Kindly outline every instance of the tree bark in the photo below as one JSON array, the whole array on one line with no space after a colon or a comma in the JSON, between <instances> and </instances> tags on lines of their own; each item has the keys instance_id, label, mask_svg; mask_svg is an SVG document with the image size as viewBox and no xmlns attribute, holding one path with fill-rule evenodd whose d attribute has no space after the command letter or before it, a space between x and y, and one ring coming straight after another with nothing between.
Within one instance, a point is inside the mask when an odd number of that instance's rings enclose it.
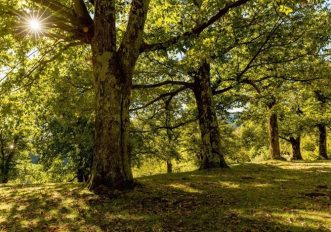
<instances>
[{"instance_id":1,"label":"tree bark","mask_svg":"<svg viewBox=\"0 0 331 232\"><path fill-rule=\"evenodd\" d=\"M204 61L198 70L191 72L191 74L194 78L194 85L193 89L196 101L198 111L200 132L201 134L202 147L201 150L200 169L207 169L220 167L221 168L229 168L225 161L223 153L221 152L220 139L220 133L219 128L218 121L215 109L213 99L212 89L210 79L210 64Z\"/></svg>"},{"instance_id":2,"label":"tree bark","mask_svg":"<svg viewBox=\"0 0 331 232\"><path fill-rule=\"evenodd\" d=\"M269 110L271 111L271 115L269 117L269 133L270 153L270 158L272 159L281 160L283 159L280 154L279 132L278 125L278 120L277 113L272 111L273 108L276 104L276 100L273 98L271 102L268 105Z\"/></svg>"},{"instance_id":3,"label":"tree bark","mask_svg":"<svg viewBox=\"0 0 331 232\"><path fill-rule=\"evenodd\" d=\"M93 160L92 173L91 178L92 182L90 187L93 189L98 186L102 186L118 189L124 189L132 186L133 180L130 164L128 150L129 106L130 102L131 86L130 80L126 80L126 78L122 76L113 63L113 58L108 58L107 56L105 62L110 64L108 69L104 74L102 69L106 67L97 68L96 73L96 83L97 87L96 94L96 123L95 127L96 131L95 138L95 155ZM115 69L118 73L114 72Z\"/></svg>"},{"instance_id":4,"label":"tree bark","mask_svg":"<svg viewBox=\"0 0 331 232\"><path fill-rule=\"evenodd\" d=\"M296 136L298 137L290 137L290 141L292 148L292 159L295 160L301 160L303 159L301 153L301 136Z\"/></svg>"},{"instance_id":5,"label":"tree bark","mask_svg":"<svg viewBox=\"0 0 331 232\"><path fill-rule=\"evenodd\" d=\"M319 158L326 159L328 159L327 150L327 141L326 126L322 124L320 124L318 125L319 133Z\"/></svg>"},{"instance_id":6,"label":"tree bark","mask_svg":"<svg viewBox=\"0 0 331 232\"><path fill-rule=\"evenodd\" d=\"M129 189L133 187L133 180L128 150L129 120L129 108L131 96L133 70L137 61L142 40L143 27L145 23L149 0L140 1L136 0L132 0L129 19L127 29L124 35L119 49L116 51L116 23L115 1L97 0L95 4L95 12L94 35L91 43L93 56L93 64L96 98L95 144L95 152L89 184L89 188L97 191L105 188L116 189Z\"/></svg>"}]
</instances>

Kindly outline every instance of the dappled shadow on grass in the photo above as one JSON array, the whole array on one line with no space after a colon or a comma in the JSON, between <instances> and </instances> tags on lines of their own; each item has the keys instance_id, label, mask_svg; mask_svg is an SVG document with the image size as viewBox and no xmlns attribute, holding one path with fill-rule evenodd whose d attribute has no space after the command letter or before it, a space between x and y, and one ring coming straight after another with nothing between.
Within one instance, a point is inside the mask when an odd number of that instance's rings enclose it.
<instances>
[{"instance_id":1,"label":"dappled shadow on grass","mask_svg":"<svg viewBox=\"0 0 331 232\"><path fill-rule=\"evenodd\" d=\"M150 176L138 179L142 186L137 187L134 191L117 196L97 196L78 185L68 184L52 184L44 185L0 187L0 231L51 231L328 231L327 227L331 227L330 205L331 162L308 163L266 162L265 163L236 165L229 170L200 171L177 174ZM311 195L308 193L321 193Z\"/></svg>"}]
</instances>

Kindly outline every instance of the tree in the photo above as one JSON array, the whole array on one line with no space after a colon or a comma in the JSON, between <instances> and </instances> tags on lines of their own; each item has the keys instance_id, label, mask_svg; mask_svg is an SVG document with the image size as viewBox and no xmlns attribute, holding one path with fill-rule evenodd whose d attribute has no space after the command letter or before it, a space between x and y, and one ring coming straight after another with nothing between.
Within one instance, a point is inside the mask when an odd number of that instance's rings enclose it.
<instances>
[{"instance_id":1,"label":"tree","mask_svg":"<svg viewBox=\"0 0 331 232\"><path fill-rule=\"evenodd\" d=\"M160 87L166 85L182 85L177 92L189 89L194 92L198 113L198 118L200 125L202 145L202 160L205 160L200 165L201 169L212 167L227 167L220 146L217 146L221 140L220 133L217 125L217 117L214 105L214 96L236 88L240 84L256 85L254 78L245 75L250 69L262 71L256 67L263 66L268 66L269 62L281 63L287 60L282 60L285 56L280 56L279 59L265 62L263 58L259 60L259 55L263 53L273 52L281 44L288 47L298 40L288 33L301 24L302 19L293 19L293 21L285 17L285 13L281 18L280 13L269 7L271 5L261 3L261 12L256 13L253 8L247 7L243 11L239 10L232 13L231 16L224 17L222 22L215 25L220 27L212 28L204 32L202 36L193 43L183 45L180 49L180 58L171 56L169 50L165 57L154 58L156 64L162 63L166 67L171 67L170 69L179 69L178 73L185 74L180 76L183 80L168 80L154 84L144 86L140 85L135 87L144 88ZM215 68L211 72L211 63L220 66L227 65L226 70L231 70L232 73L226 78L222 76L228 76L220 72L222 77L217 78L215 74ZM273 155L280 159L279 139L273 139L279 144L272 144L276 154L278 146L278 154ZM201 16L201 5L198 4L193 10L197 15ZM221 83L227 82L223 80L227 80L230 84L225 85L224 89L219 89ZM274 125L273 131L277 132L277 119L270 125ZM161 99L161 96L151 101L150 104L155 103L157 99ZM284 39L284 35L288 36L293 42ZM241 60L234 64L234 60L238 60L238 52ZM191 82L187 82L187 77L193 78ZM298 37L301 32L302 28L298 28ZM256 81L260 82L264 79L270 79L265 77ZM193 19L199 22L200 18L197 17ZM268 25L264 22L268 16ZM271 133L275 137L279 133ZM243 66L241 70L236 69L237 65L240 69ZM273 113L271 120L275 118ZM292 62L292 58L287 61ZM301 52L298 56L302 56ZM163 59L167 59L166 63ZM150 106L149 102L146 106Z\"/></svg>"},{"instance_id":2,"label":"tree","mask_svg":"<svg viewBox=\"0 0 331 232\"><path fill-rule=\"evenodd\" d=\"M129 12L123 11L118 18L116 1L97 0L93 2L94 7L93 20L90 15L86 4L81 0L74 0L72 9L59 1L46 2L39 0L30 0L46 8L45 12L51 12L48 18L51 26L61 30L60 35L50 32L46 34L52 37L64 36L68 40L77 40L91 45L96 99L95 152L90 183L90 188L95 190L103 186L110 188L125 189L133 186L133 182L128 151L129 115L129 107L131 98L132 80L135 65L141 53L166 48L176 44L183 43L193 37L199 36L203 31L229 12L232 8L237 8L250 0L239 0L222 5L219 10L210 17L195 26L190 26L187 31L163 40L151 41L155 43L146 43L143 38L145 24L149 7L149 0L134 0L129 3L131 7ZM121 20L127 21L127 27L123 30L117 30L117 25L122 25Z\"/></svg>"},{"instance_id":3,"label":"tree","mask_svg":"<svg viewBox=\"0 0 331 232\"><path fill-rule=\"evenodd\" d=\"M253 76L247 77L246 81L258 94L257 98L263 101L269 110L268 115L270 150L271 159L281 159L279 136L279 114L282 107L281 98L288 98L288 92L285 91L284 85L294 86L296 82L309 83L319 79L318 77L312 77L313 73L319 71L315 65L320 58L320 51L329 41L327 34L322 31L318 38L305 29L308 23L311 27L311 15L318 15L315 22L316 30L321 30L329 19L330 16L327 10L322 7L312 8L309 7L296 10L296 13L292 15L286 13L287 16L283 17L281 25L275 34L264 48L262 53L253 66L255 66ZM300 156L298 150L299 146L298 141L299 135L296 135L292 140L293 145L295 142L295 153ZM324 24L319 24L324 20ZM289 122L292 124L295 122Z\"/></svg>"},{"instance_id":4,"label":"tree","mask_svg":"<svg viewBox=\"0 0 331 232\"><path fill-rule=\"evenodd\" d=\"M212 86L210 82L211 78L210 75L210 64L205 61L201 65L197 71L190 74L194 77L194 84L193 91L195 96L198 113L198 117L201 135L202 145L202 149L200 169L207 169L216 167L220 167L224 168L228 167L225 161L224 156L222 152L220 143L221 139L220 134L218 120L215 109L215 104L213 101L213 93Z\"/></svg>"},{"instance_id":5,"label":"tree","mask_svg":"<svg viewBox=\"0 0 331 232\"><path fill-rule=\"evenodd\" d=\"M320 122L317 126L317 127L319 131L319 158L326 159L328 159L327 150L327 140L326 125L327 125L325 121L320 121ZM322 91L318 90L314 91L316 99L317 100L320 106L320 110L323 112L325 112L326 105L329 99L328 98Z\"/></svg>"},{"instance_id":6,"label":"tree","mask_svg":"<svg viewBox=\"0 0 331 232\"><path fill-rule=\"evenodd\" d=\"M95 11L93 37L91 41L93 60L94 77L96 85L96 146L90 186L93 190L101 185L114 188L130 188L133 183L129 158L128 149L129 109L132 85L132 79L134 68L141 51L154 50L160 48L164 48L176 43L183 38L193 35L198 35L206 28L224 15L231 9L239 6L249 1L247 0L239 0L226 6L220 10L211 18L206 22L179 36L171 38L168 41L156 43L151 45L144 44L143 35L145 23L149 6L149 0L140 1L136 0L132 0L127 27L117 51L116 28L116 20L115 1L107 1L97 0L95 3ZM81 1L79 6L82 6Z\"/></svg>"},{"instance_id":7,"label":"tree","mask_svg":"<svg viewBox=\"0 0 331 232\"><path fill-rule=\"evenodd\" d=\"M1 99L0 115L1 117L0 125L0 183L6 183L9 181L10 175L14 175L17 157L17 156L27 148L29 143L29 136L27 136L33 132L33 128L30 121L34 119L29 115L30 111L28 108L29 102L23 100L23 96L19 94L16 94L9 97L5 97Z\"/></svg>"}]
</instances>

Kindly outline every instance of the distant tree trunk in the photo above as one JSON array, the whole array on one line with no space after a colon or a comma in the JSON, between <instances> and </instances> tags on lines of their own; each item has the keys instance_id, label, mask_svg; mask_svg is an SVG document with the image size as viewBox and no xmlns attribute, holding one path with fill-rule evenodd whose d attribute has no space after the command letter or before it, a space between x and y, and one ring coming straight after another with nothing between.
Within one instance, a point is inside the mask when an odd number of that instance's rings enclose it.
<instances>
[{"instance_id":1,"label":"distant tree trunk","mask_svg":"<svg viewBox=\"0 0 331 232\"><path fill-rule=\"evenodd\" d=\"M197 71L191 72L194 78L194 85L193 89L195 96L198 111L200 132L201 133L202 149L201 154L200 169L206 169L219 167L224 168L228 168L223 155L221 151L220 140L220 134L217 116L216 113L213 101L212 87L210 81L210 64L204 61Z\"/></svg>"},{"instance_id":2,"label":"distant tree trunk","mask_svg":"<svg viewBox=\"0 0 331 232\"><path fill-rule=\"evenodd\" d=\"M1 180L0 178L0 183L8 183L9 177L9 167L7 167L4 163L1 168L1 174L0 172L1 176L0 174Z\"/></svg>"},{"instance_id":3,"label":"distant tree trunk","mask_svg":"<svg viewBox=\"0 0 331 232\"><path fill-rule=\"evenodd\" d=\"M84 170L81 168L80 167L77 171L77 175L76 173L77 177L77 181L80 183L87 181L86 180L84 174Z\"/></svg>"},{"instance_id":4,"label":"distant tree trunk","mask_svg":"<svg viewBox=\"0 0 331 232\"><path fill-rule=\"evenodd\" d=\"M326 126L322 124L320 124L318 125L319 133L319 158L326 159L328 159L327 152L327 141Z\"/></svg>"},{"instance_id":5,"label":"distant tree trunk","mask_svg":"<svg viewBox=\"0 0 331 232\"><path fill-rule=\"evenodd\" d=\"M170 98L165 101L165 108L166 112L165 125L167 128L166 128L168 143L168 145L171 146L173 145L173 132L171 128L171 102L172 98ZM167 167L167 173L172 173L172 161L171 163L172 154L166 154L167 156L167 161L166 159ZM168 150L171 151L172 151L172 149Z\"/></svg>"},{"instance_id":6,"label":"distant tree trunk","mask_svg":"<svg viewBox=\"0 0 331 232\"><path fill-rule=\"evenodd\" d=\"M273 108L276 104L276 100L274 97L271 102L268 105L269 110L271 111L271 115L269 117L269 133L270 153L270 157L271 159L275 159L282 160L282 158L280 154L279 132L278 125L278 120L277 113L272 111Z\"/></svg>"},{"instance_id":7,"label":"distant tree trunk","mask_svg":"<svg viewBox=\"0 0 331 232\"><path fill-rule=\"evenodd\" d=\"M290 137L290 141L292 148L292 156L293 160L302 160L301 149L301 136L296 136L298 137Z\"/></svg>"},{"instance_id":8,"label":"distant tree trunk","mask_svg":"<svg viewBox=\"0 0 331 232\"><path fill-rule=\"evenodd\" d=\"M9 175L10 167L12 163L14 156L14 151L10 151L8 155L4 156L3 155L4 159L2 162L1 169L1 173L0 173L1 178L0 182L3 183L7 183L9 179Z\"/></svg>"},{"instance_id":9,"label":"distant tree trunk","mask_svg":"<svg viewBox=\"0 0 331 232\"><path fill-rule=\"evenodd\" d=\"M89 185L90 189L98 191L105 188L118 189L128 189L133 187L133 178L130 164L128 148L129 143L128 139L129 131L129 108L131 97L133 71L138 58L142 41L142 36L148 8L149 0L132 0L128 24L120 45L117 51L115 1L95 0L94 35L91 42L93 57L93 66L96 96L95 142L95 150Z\"/></svg>"},{"instance_id":10,"label":"distant tree trunk","mask_svg":"<svg viewBox=\"0 0 331 232\"><path fill-rule=\"evenodd\" d=\"M169 160L171 159L167 160L167 173L172 173L173 172L172 167L173 166L171 160Z\"/></svg>"},{"instance_id":11,"label":"distant tree trunk","mask_svg":"<svg viewBox=\"0 0 331 232\"><path fill-rule=\"evenodd\" d=\"M8 183L9 177L9 172L11 163L14 156L15 150L11 150L8 154L5 150L6 148L5 149L6 144L2 134L2 132L0 132L0 152L1 156L0 161L1 161L0 166L0 183ZM18 141L16 140L18 139L14 139L14 142Z\"/></svg>"}]
</instances>

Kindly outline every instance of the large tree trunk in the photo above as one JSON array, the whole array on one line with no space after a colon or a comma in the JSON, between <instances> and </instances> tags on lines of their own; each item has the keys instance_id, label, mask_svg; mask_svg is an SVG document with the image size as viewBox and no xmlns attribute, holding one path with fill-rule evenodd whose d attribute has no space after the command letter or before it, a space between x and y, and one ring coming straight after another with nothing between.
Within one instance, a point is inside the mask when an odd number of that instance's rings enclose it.
<instances>
[{"instance_id":1,"label":"large tree trunk","mask_svg":"<svg viewBox=\"0 0 331 232\"><path fill-rule=\"evenodd\" d=\"M116 32L116 21L115 0L98 0L95 2L94 35L92 41L93 64L96 96L95 148L91 175L89 183L90 189L95 190L106 188L117 189L127 189L133 187L133 180L128 150L129 120L129 108L131 95L133 71L137 60L139 56L139 52L142 42L143 31L148 9L149 0L132 0L128 24L121 43L117 51Z\"/></svg>"},{"instance_id":2,"label":"large tree trunk","mask_svg":"<svg viewBox=\"0 0 331 232\"><path fill-rule=\"evenodd\" d=\"M199 69L191 73L194 78L194 87L193 89L195 96L198 112L199 120L199 124L201 135L202 147L200 165L200 169L206 169L219 167L224 168L228 168L223 155L221 151L220 140L220 134L217 116L216 113L213 101L212 87L210 81L210 66L207 62L203 62Z\"/></svg>"},{"instance_id":3,"label":"large tree trunk","mask_svg":"<svg viewBox=\"0 0 331 232\"><path fill-rule=\"evenodd\" d=\"M301 149L301 136L296 136L298 137L290 137L290 141L292 148L292 159L295 160L302 160Z\"/></svg>"},{"instance_id":4,"label":"large tree trunk","mask_svg":"<svg viewBox=\"0 0 331 232\"><path fill-rule=\"evenodd\" d=\"M271 112L270 116L269 117L269 133L270 153L270 157L271 159L275 159L282 160L282 158L280 154L279 132L278 125L278 120L277 113L272 111L273 108L276 104L276 100L273 98L271 102L268 105L268 107Z\"/></svg>"},{"instance_id":5,"label":"large tree trunk","mask_svg":"<svg viewBox=\"0 0 331 232\"><path fill-rule=\"evenodd\" d=\"M328 159L327 152L327 141L326 126L322 124L320 124L318 125L319 133L319 158L326 159Z\"/></svg>"},{"instance_id":6,"label":"large tree trunk","mask_svg":"<svg viewBox=\"0 0 331 232\"><path fill-rule=\"evenodd\" d=\"M93 161L91 180L91 190L101 186L118 189L122 189L129 188L133 183L133 179L129 160L128 147L129 109L131 89L131 79L128 78L121 74L120 70L116 67L114 58L106 54L99 58L104 60L95 68L96 86L96 98L95 147L95 154Z\"/></svg>"}]
</instances>

